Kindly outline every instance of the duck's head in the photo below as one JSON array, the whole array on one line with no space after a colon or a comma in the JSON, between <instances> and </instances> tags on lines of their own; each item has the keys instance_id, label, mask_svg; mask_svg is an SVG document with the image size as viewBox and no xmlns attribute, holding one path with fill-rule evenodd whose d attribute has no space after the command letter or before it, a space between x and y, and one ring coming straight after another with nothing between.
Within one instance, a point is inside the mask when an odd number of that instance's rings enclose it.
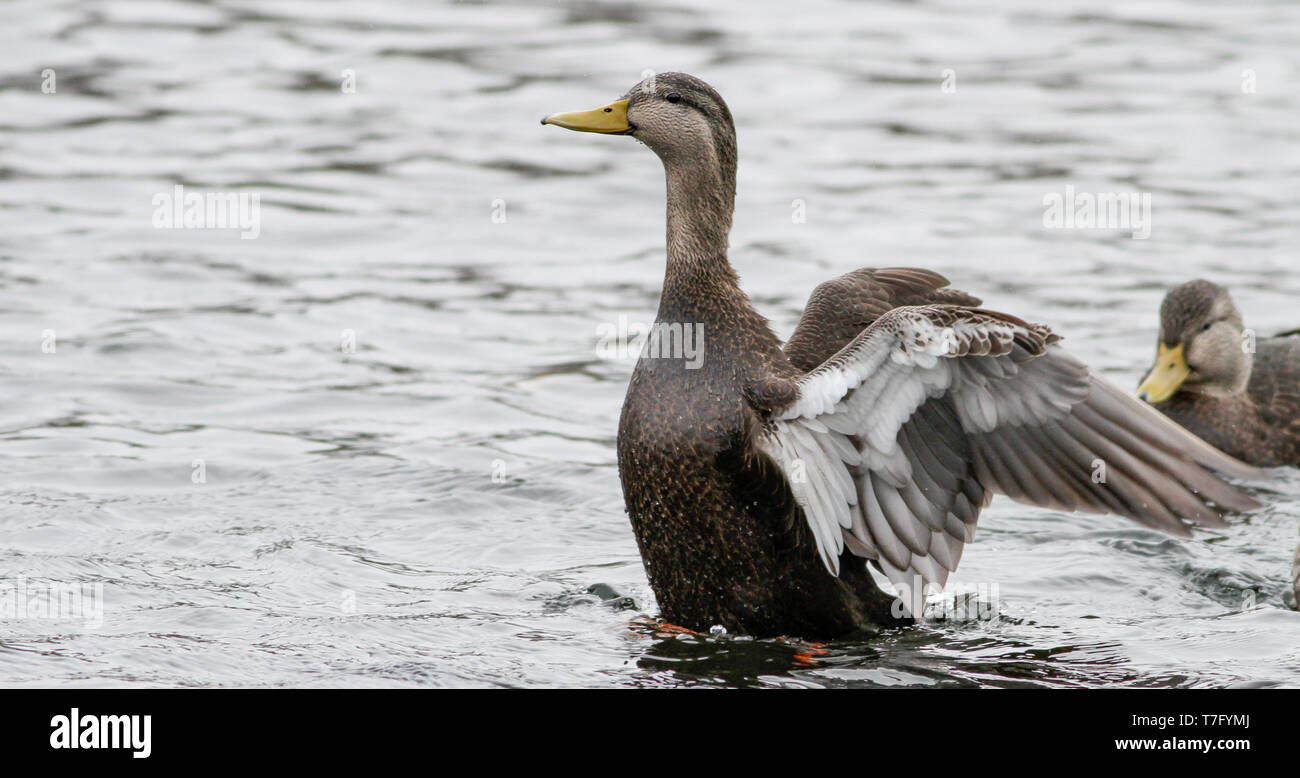
<instances>
[{"instance_id":1,"label":"duck's head","mask_svg":"<svg viewBox=\"0 0 1300 778\"><path fill-rule=\"evenodd\" d=\"M1163 402L1180 390L1216 396L1226 396L1244 391L1251 375L1252 364L1241 315L1226 289L1208 281L1194 280L1172 288L1161 304L1161 322L1156 360L1138 389L1139 397L1153 404Z\"/></svg>"},{"instance_id":2,"label":"duck's head","mask_svg":"<svg viewBox=\"0 0 1300 778\"><path fill-rule=\"evenodd\" d=\"M720 95L704 81L688 74L669 72L650 75L634 86L620 99L594 110L552 114L542 119L542 123L584 132L630 135L651 148L669 169L684 167L719 171L723 182L734 181L736 157L735 131L730 111Z\"/></svg>"}]
</instances>

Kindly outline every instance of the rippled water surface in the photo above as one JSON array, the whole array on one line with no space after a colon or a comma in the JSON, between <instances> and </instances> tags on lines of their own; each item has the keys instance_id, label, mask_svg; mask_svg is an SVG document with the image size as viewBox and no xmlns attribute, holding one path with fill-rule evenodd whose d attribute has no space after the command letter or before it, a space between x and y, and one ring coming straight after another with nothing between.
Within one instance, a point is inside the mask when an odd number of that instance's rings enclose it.
<instances>
[{"instance_id":1,"label":"rippled water surface","mask_svg":"<svg viewBox=\"0 0 1300 778\"><path fill-rule=\"evenodd\" d=\"M832 645L657 635L641 624L657 612L622 505L613 451L617 418L632 362L597 353L599 324L652 319L663 271L663 183L660 163L635 142L538 127L542 114L608 103L651 69L691 71L716 85L736 114L742 162L732 258L759 307L786 336L816 282L862 265L928 265L997 307L1052 326L1075 352L1126 388L1134 386L1150 356L1163 289L1197 275L1225 283L1261 334L1299 326L1300 14L1293 5L1149 2L1106 12L1093 3L771 3L562 3L6 2L0 19L0 413L0 575L11 583L102 582L104 622L0 619L0 683L7 685L646 685L1300 685L1300 617L1284 600L1300 514L1300 475L1284 470L1258 489L1270 507L1185 541L1109 518L1076 516L995 501L953 581L958 588L997 584L997 619L929 625ZM1043 197L1065 189L1152 193L1153 231L1146 241L1112 230L1044 230ZM180 184L192 191L259 195L261 234L153 227L154 197ZM793 200L806 205L806 224L791 219ZM54 70L56 91L42 93L44 70Z\"/></svg>"}]
</instances>

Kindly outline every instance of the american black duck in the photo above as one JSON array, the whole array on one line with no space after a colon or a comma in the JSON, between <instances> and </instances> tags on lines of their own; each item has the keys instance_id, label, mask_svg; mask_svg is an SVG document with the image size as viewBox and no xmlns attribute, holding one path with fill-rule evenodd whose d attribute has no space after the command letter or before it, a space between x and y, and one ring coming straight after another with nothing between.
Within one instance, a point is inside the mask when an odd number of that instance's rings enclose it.
<instances>
[{"instance_id":1,"label":"american black duck","mask_svg":"<svg viewBox=\"0 0 1300 778\"><path fill-rule=\"evenodd\" d=\"M1203 443L1138 400L1091 374L1047 328L987 309L931 271L903 268L857 270L816 288L794 333L784 348L742 290L727 255L736 181L737 145L731 114L716 90L689 74L661 73L647 78L614 103L591 111L550 115L542 123L588 132L630 135L651 148L663 162L667 181L667 267L657 318L664 325L690 326L703 333L703 362L643 354L634 371L619 424L618 459L626 506L663 619L698 631L717 625L748 634L830 637L894 622L921 607L923 586L942 586L974 534L978 513L995 491L1035 505L1121 515L1180 536L1189 534L1188 522L1221 527L1224 511L1257 508L1254 499L1206 470L1250 478L1256 471ZM862 559L873 560L903 593L899 606L875 585Z\"/></svg>"},{"instance_id":2,"label":"american black duck","mask_svg":"<svg viewBox=\"0 0 1300 778\"><path fill-rule=\"evenodd\" d=\"M1240 311L1225 288L1199 278L1170 289L1161 305L1161 322L1155 361L1138 389L1139 396L1199 437L1240 460L1260 466L1300 465L1300 331L1261 339L1245 328Z\"/></svg>"}]
</instances>

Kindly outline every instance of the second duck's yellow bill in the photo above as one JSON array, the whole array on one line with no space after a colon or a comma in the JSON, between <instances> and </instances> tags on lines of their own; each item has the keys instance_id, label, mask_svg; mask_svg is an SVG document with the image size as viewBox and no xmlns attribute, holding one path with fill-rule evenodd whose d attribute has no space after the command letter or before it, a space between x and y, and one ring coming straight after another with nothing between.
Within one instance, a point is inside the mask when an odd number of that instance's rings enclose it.
<instances>
[{"instance_id":1,"label":"second duck's yellow bill","mask_svg":"<svg viewBox=\"0 0 1300 778\"><path fill-rule=\"evenodd\" d=\"M1162 402L1172 396L1188 377L1190 371L1185 358L1183 345L1179 344L1171 349L1160 343L1155 364L1137 390L1139 398L1151 403Z\"/></svg>"},{"instance_id":2,"label":"second duck's yellow bill","mask_svg":"<svg viewBox=\"0 0 1300 778\"><path fill-rule=\"evenodd\" d=\"M588 111L568 112L549 115L542 120L542 125L549 124L578 131L613 134L627 132L632 130L627 118L628 99L623 99L603 107Z\"/></svg>"}]
</instances>

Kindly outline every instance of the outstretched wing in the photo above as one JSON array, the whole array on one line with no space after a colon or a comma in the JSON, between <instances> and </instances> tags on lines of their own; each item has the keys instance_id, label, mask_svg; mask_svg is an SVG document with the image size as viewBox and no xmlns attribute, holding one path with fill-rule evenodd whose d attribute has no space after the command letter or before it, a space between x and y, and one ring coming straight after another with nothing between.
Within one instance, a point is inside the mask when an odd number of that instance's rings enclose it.
<instances>
[{"instance_id":1,"label":"outstretched wing","mask_svg":"<svg viewBox=\"0 0 1300 778\"><path fill-rule=\"evenodd\" d=\"M890 310L902 306L941 304L979 306L981 300L964 292L947 288L948 279L932 271L916 268L862 268L824 282L815 288L794 331L783 349L790 362L803 371L813 370L858 336L861 332Z\"/></svg>"},{"instance_id":2,"label":"outstretched wing","mask_svg":"<svg viewBox=\"0 0 1300 778\"><path fill-rule=\"evenodd\" d=\"M845 544L855 555L876 559L916 614L927 586L943 586L974 533L978 513L996 491L1023 502L1067 510L1117 514L1178 535L1190 534L1185 521L1221 527L1221 511L1259 507L1247 494L1215 477L1207 468L1235 476L1256 477L1260 472L1214 449L1152 409L1099 378L1057 345L1050 331L1004 314L951 305L891 309L830 359L797 380L797 399L773 415L773 422L756 444L781 467L812 531L825 564L834 575Z\"/></svg>"}]
</instances>

